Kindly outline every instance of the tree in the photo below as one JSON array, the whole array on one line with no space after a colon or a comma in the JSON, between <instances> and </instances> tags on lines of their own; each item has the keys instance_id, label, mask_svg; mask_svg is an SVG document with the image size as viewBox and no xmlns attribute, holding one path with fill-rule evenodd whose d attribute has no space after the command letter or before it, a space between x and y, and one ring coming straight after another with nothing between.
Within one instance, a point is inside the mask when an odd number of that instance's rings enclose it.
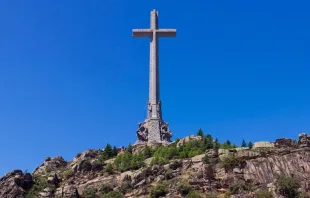
<instances>
[{"instance_id":1,"label":"tree","mask_svg":"<svg viewBox=\"0 0 310 198\"><path fill-rule=\"evenodd\" d=\"M99 159L100 161L104 161L109 159L113 157L113 150L111 145L109 144L107 144L101 155Z\"/></svg>"},{"instance_id":2,"label":"tree","mask_svg":"<svg viewBox=\"0 0 310 198\"><path fill-rule=\"evenodd\" d=\"M241 147L247 147L247 145L244 139L242 141Z\"/></svg>"},{"instance_id":3,"label":"tree","mask_svg":"<svg viewBox=\"0 0 310 198\"><path fill-rule=\"evenodd\" d=\"M248 143L248 146L251 150L253 147L253 143L251 141Z\"/></svg>"},{"instance_id":4,"label":"tree","mask_svg":"<svg viewBox=\"0 0 310 198\"><path fill-rule=\"evenodd\" d=\"M204 134L201 128L200 128L197 133L197 136L199 136L203 137L204 135Z\"/></svg>"},{"instance_id":5,"label":"tree","mask_svg":"<svg viewBox=\"0 0 310 198\"><path fill-rule=\"evenodd\" d=\"M126 150L128 152L132 154L133 152L133 146L130 144L129 144Z\"/></svg>"},{"instance_id":6,"label":"tree","mask_svg":"<svg viewBox=\"0 0 310 198\"><path fill-rule=\"evenodd\" d=\"M118 152L116 146L113 147L112 156L111 157L117 156Z\"/></svg>"}]
</instances>

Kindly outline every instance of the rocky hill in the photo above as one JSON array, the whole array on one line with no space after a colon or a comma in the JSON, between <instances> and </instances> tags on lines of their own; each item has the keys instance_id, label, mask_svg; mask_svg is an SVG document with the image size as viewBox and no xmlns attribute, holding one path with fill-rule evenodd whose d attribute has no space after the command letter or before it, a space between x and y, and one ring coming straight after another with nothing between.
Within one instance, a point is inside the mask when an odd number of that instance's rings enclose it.
<instances>
[{"instance_id":1,"label":"rocky hill","mask_svg":"<svg viewBox=\"0 0 310 198\"><path fill-rule=\"evenodd\" d=\"M113 198L124 197L128 198L143 197L168 197L177 198L182 197L193 198L206 197L210 198L217 197L239 197L243 198L252 197L264 198L275 197L310 197L310 136L301 133L298 141L282 138L272 143L268 142L259 142L254 144L253 148L243 147L236 148L228 142L220 144L209 135L205 136L201 134L198 136L190 136L176 141L168 146L154 147L150 145L138 145L126 148L114 149L108 145L104 150L88 150L79 154L71 161L66 161L61 157L46 158L44 162L34 170L32 174L17 170L12 171L0 179L0 198L38 197L43 198L57 197L76 198Z\"/></svg>"}]
</instances>

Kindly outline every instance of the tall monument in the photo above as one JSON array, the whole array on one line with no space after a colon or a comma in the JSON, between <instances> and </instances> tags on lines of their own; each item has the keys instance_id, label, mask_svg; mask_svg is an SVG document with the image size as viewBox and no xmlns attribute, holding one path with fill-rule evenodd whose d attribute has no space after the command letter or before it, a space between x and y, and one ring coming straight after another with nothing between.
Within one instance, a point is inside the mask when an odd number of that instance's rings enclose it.
<instances>
[{"instance_id":1,"label":"tall monument","mask_svg":"<svg viewBox=\"0 0 310 198\"><path fill-rule=\"evenodd\" d=\"M170 139L172 136L167 123L162 119L162 115L160 95L159 86L159 75L158 52L158 39L161 37L176 37L176 29L158 29L158 13L155 9L151 12L150 29L133 29L132 33L134 37L145 37L150 39L150 63L149 86L149 100L147 106L147 119L143 122L139 124L139 128L137 131L137 135L138 139L137 143L163 143L163 144L171 142Z\"/></svg>"}]
</instances>

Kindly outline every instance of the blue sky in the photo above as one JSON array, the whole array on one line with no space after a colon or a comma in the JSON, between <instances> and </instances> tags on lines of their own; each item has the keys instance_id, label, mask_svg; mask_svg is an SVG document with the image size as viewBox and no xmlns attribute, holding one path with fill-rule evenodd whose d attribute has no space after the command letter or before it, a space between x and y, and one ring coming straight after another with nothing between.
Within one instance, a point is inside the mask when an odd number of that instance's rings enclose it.
<instances>
[{"instance_id":1,"label":"blue sky","mask_svg":"<svg viewBox=\"0 0 310 198\"><path fill-rule=\"evenodd\" d=\"M67 160L71 160L77 153L90 148L103 148L106 143L120 146L135 142L137 123L145 119L148 92L149 50L148 40L131 38L131 28L148 28L150 11L155 8L159 10L159 26L163 28L177 28L177 38L160 40L161 95L164 119L169 122L175 138L195 133L200 128L223 141L228 139L240 145L243 137L246 141L274 140L279 137L297 138L299 132L310 132L310 80L309 76L310 72L310 22L309 1L252 1L244 0L234 1L228 0L218 1L194 0L188 1L102 0L83 1L75 0L59 1L40 0L26 1L2 0L0 4L0 99L0 176L13 169L19 169L31 171L43 162L44 157L61 155Z\"/></svg>"}]
</instances>

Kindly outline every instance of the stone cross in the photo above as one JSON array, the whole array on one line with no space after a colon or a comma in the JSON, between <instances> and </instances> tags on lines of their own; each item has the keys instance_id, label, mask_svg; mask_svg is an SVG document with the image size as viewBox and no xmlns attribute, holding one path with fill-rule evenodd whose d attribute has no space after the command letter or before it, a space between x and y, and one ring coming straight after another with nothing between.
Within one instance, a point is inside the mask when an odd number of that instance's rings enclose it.
<instances>
[{"instance_id":1,"label":"stone cross","mask_svg":"<svg viewBox=\"0 0 310 198\"><path fill-rule=\"evenodd\" d=\"M162 122L161 106L159 86L159 69L158 60L159 62L158 55L158 39L161 37L176 37L176 29L158 29L158 12L154 9L151 13L151 18L150 22L151 24L149 29L132 29L132 33L134 37L144 37L150 38L150 63L149 86L149 91L148 112L147 121L149 122L148 127L148 141L153 141L158 142L160 138L160 133L161 133L160 129L162 125L163 120Z\"/></svg>"}]
</instances>

